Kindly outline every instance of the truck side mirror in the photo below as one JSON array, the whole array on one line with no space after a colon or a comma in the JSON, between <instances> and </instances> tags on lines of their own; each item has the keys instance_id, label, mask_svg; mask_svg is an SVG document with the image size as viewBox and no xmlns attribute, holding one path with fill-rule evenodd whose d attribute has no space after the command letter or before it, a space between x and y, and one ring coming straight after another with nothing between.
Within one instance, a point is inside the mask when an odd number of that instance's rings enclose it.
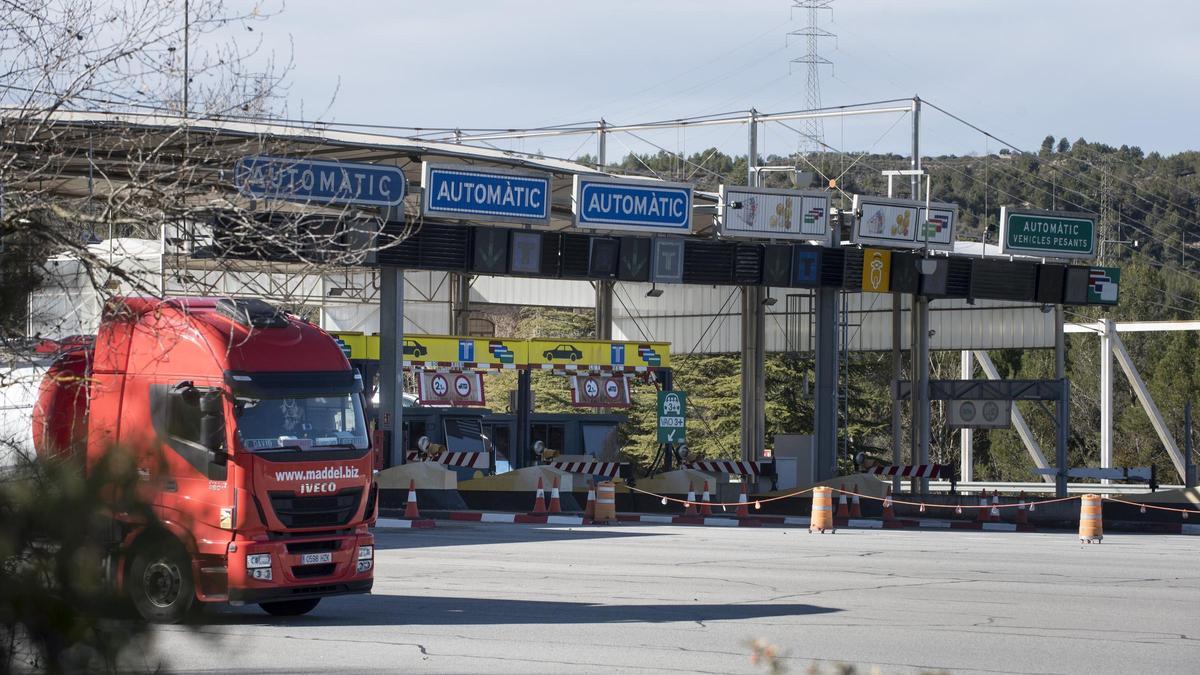
<instances>
[{"instance_id":1,"label":"truck side mirror","mask_svg":"<svg viewBox=\"0 0 1200 675\"><path fill-rule=\"evenodd\" d=\"M199 428L200 443L212 453L214 463L224 464L229 454L224 452L225 438L225 425L223 399L220 389L212 389L201 393L199 400L200 419Z\"/></svg>"}]
</instances>

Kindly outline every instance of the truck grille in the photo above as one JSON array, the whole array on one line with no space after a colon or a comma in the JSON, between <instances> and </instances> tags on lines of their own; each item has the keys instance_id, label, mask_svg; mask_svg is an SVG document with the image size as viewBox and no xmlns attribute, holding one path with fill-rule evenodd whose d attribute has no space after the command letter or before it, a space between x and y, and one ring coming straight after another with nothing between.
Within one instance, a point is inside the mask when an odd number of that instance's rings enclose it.
<instances>
[{"instance_id":1,"label":"truck grille","mask_svg":"<svg viewBox=\"0 0 1200 675\"><path fill-rule=\"evenodd\" d=\"M306 496L297 496L289 492L269 492L271 507L277 517L284 526L298 528L321 527L345 525L352 519L358 508L362 497L363 488L349 488L332 495Z\"/></svg>"}]
</instances>

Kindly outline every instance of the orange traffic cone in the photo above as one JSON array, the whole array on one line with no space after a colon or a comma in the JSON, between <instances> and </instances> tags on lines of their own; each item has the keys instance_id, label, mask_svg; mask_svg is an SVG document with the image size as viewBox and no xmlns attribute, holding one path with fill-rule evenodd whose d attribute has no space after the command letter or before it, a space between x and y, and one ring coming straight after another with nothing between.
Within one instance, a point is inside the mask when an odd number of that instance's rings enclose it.
<instances>
[{"instance_id":1,"label":"orange traffic cone","mask_svg":"<svg viewBox=\"0 0 1200 675\"><path fill-rule=\"evenodd\" d=\"M410 486L408 492L404 515L404 519L416 520L421 518L418 508L418 503L414 480L410 480Z\"/></svg>"},{"instance_id":2,"label":"orange traffic cone","mask_svg":"<svg viewBox=\"0 0 1200 675\"><path fill-rule=\"evenodd\" d=\"M861 518L862 514L860 496L857 492L857 484L854 484L852 489L854 494L852 496L850 508L850 517L855 518Z\"/></svg>"},{"instance_id":3,"label":"orange traffic cone","mask_svg":"<svg viewBox=\"0 0 1200 675\"><path fill-rule=\"evenodd\" d=\"M561 513L561 507L559 487L559 480L556 475L552 488L549 506L549 513Z\"/></svg>"},{"instance_id":4,"label":"orange traffic cone","mask_svg":"<svg viewBox=\"0 0 1200 675\"><path fill-rule=\"evenodd\" d=\"M687 503L685 506L685 515L697 515L696 501L696 497L693 484L689 481L689 490L687 494Z\"/></svg>"},{"instance_id":5,"label":"orange traffic cone","mask_svg":"<svg viewBox=\"0 0 1200 675\"><path fill-rule=\"evenodd\" d=\"M846 494L844 491L844 484L843 484L839 493L838 504L835 514L835 518L849 518L849 512Z\"/></svg>"},{"instance_id":6,"label":"orange traffic cone","mask_svg":"<svg viewBox=\"0 0 1200 675\"><path fill-rule=\"evenodd\" d=\"M705 516L712 515L711 504L710 506L711 499L709 491L708 483L706 480L703 487L702 500L700 506L700 514Z\"/></svg>"},{"instance_id":7,"label":"orange traffic cone","mask_svg":"<svg viewBox=\"0 0 1200 675\"><path fill-rule=\"evenodd\" d=\"M882 519L885 521L890 521L895 520L891 488L889 486L883 503L882 512Z\"/></svg>"},{"instance_id":8,"label":"orange traffic cone","mask_svg":"<svg viewBox=\"0 0 1200 675\"><path fill-rule=\"evenodd\" d=\"M1028 524L1028 515L1025 504L1026 496L1024 491L1020 491L1019 498L1020 502L1017 508L1015 516L1015 522L1020 525Z\"/></svg>"},{"instance_id":9,"label":"orange traffic cone","mask_svg":"<svg viewBox=\"0 0 1200 675\"><path fill-rule=\"evenodd\" d=\"M746 482L742 481L741 486L738 503L736 510L736 517L741 518L747 518L749 515L747 501L747 491Z\"/></svg>"},{"instance_id":10,"label":"orange traffic cone","mask_svg":"<svg viewBox=\"0 0 1200 675\"><path fill-rule=\"evenodd\" d=\"M587 493L587 497L584 514L585 519L589 520L594 519L595 507L595 487L592 481L589 479L589 488Z\"/></svg>"},{"instance_id":11,"label":"orange traffic cone","mask_svg":"<svg viewBox=\"0 0 1200 675\"><path fill-rule=\"evenodd\" d=\"M543 479L539 477L536 494L534 507L532 513L535 514L543 514L547 513L543 483Z\"/></svg>"}]
</instances>

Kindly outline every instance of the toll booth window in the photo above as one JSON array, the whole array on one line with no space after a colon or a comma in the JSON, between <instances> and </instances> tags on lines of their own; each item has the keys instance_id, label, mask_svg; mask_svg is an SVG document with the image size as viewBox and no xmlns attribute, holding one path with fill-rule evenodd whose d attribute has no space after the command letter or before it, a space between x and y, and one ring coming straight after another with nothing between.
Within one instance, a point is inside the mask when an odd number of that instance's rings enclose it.
<instances>
[{"instance_id":1,"label":"toll booth window","mask_svg":"<svg viewBox=\"0 0 1200 675\"><path fill-rule=\"evenodd\" d=\"M619 450L618 425L600 424L583 424L582 429L584 448L583 453L594 456L603 461L615 461Z\"/></svg>"},{"instance_id":2,"label":"toll booth window","mask_svg":"<svg viewBox=\"0 0 1200 675\"><path fill-rule=\"evenodd\" d=\"M481 452L485 450L482 439L482 425L480 419L476 417L445 417L444 424L448 451L457 452Z\"/></svg>"},{"instance_id":3,"label":"toll booth window","mask_svg":"<svg viewBox=\"0 0 1200 675\"><path fill-rule=\"evenodd\" d=\"M565 447L565 425L559 424L535 424L531 426L531 443L535 443L540 440L544 443L547 448L558 450L565 454L574 454Z\"/></svg>"},{"instance_id":4,"label":"toll booth window","mask_svg":"<svg viewBox=\"0 0 1200 675\"><path fill-rule=\"evenodd\" d=\"M510 428L506 425L488 425L485 432L492 442L496 455L496 461L509 461L511 445Z\"/></svg>"}]
</instances>

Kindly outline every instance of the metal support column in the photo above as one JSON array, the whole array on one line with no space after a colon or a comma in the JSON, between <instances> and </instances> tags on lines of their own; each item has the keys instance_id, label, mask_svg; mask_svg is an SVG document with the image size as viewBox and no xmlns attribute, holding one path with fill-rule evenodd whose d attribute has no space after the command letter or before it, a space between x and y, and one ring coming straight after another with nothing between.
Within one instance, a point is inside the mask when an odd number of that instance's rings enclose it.
<instances>
[{"instance_id":1,"label":"metal support column","mask_svg":"<svg viewBox=\"0 0 1200 675\"><path fill-rule=\"evenodd\" d=\"M603 340L610 340L612 336L612 316L613 282L609 280L595 281L595 331L596 339ZM597 130L597 169L604 172L607 162L607 140L606 121L601 118Z\"/></svg>"},{"instance_id":2,"label":"metal support column","mask_svg":"<svg viewBox=\"0 0 1200 675\"><path fill-rule=\"evenodd\" d=\"M742 460L753 461L761 454L765 437L765 306L766 288L758 286L746 286L741 289L741 341L742 352L741 373L742 395L741 421L742 425ZM752 109L748 114L747 185L754 187L757 183L757 112Z\"/></svg>"},{"instance_id":3,"label":"metal support column","mask_svg":"<svg viewBox=\"0 0 1200 675\"><path fill-rule=\"evenodd\" d=\"M1184 483L1185 487L1190 487L1197 484L1197 467L1194 459L1192 439L1192 403L1190 398L1185 405L1184 414L1184 428L1185 478Z\"/></svg>"},{"instance_id":4,"label":"metal support column","mask_svg":"<svg viewBox=\"0 0 1200 675\"><path fill-rule=\"evenodd\" d=\"M1112 320L1102 318L1099 322L1101 327L1100 340L1100 380L1099 384L1100 406L1100 468L1113 468L1113 356L1111 338L1114 329ZM1111 484L1111 479L1101 479L1101 484Z\"/></svg>"},{"instance_id":5,"label":"metal support column","mask_svg":"<svg viewBox=\"0 0 1200 675\"><path fill-rule=\"evenodd\" d=\"M450 296L449 309L450 313L449 322L449 332L453 335L467 335L469 331L470 298L471 276L467 274L451 272L448 276L447 283Z\"/></svg>"},{"instance_id":6,"label":"metal support column","mask_svg":"<svg viewBox=\"0 0 1200 675\"><path fill-rule=\"evenodd\" d=\"M902 334L902 320L901 313L902 293L892 292L892 379L893 383L903 380L903 372L901 342ZM902 404L893 386L891 406L892 446L892 465L903 465L902 449L903 441L902 414ZM901 480L899 476L892 476L892 489L895 494L900 492Z\"/></svg>"},{"instance_id":7,"label":"metal support column","mask_svg":"<svg viewBox=\"0 0 1200 675\"><path fill-rule=\"evenodd\" d=\"M960 481L969 482L974 480L973 471L973 452L974 428L964 427L960 432L961 439L960 460ZM964 380L974 379L974 359L971 350L961 350L960 378Z\"/></svg>"},{"instance_id":8,"label":"metal support column","mask_svg":"<svg viewBox=\"0 0 1200 675\"><path fill-rule=\"evenodd\" d=\"M514 468L523 468L533 464L531 454L532 448L530 423L532 412L531 372L526 368L518 370L517 393L517 408L515 412L515 432L510 460L513 462Z\"/></svg>"},{"instance_id":9,"label":"metal support column","mask_svg":"<svg viewBox=\"0 0 1200 675\"><path fill-rule=\"evenodd\" d=\"M404 377L403 364L403 306L404 274L401 268L386 266L380 268L380 393L379 424L387 439L385 466L397 466L404 463L403 406Z\"/></svg>"},{"instance_id":10,"label":"metal support column","mask_svg":"<svg viewBox=\"0 0 1200 675\"><path fill-rule=\"evenodd\" d=\"M921 170L921 161L919 139L920 122L921 100L918 96L914 96L912 100L912 105L911 109L912 117L912 139L910 165L913 170ZM911 199L916 200L920 200L920 176L915 174L911 176Z\"/></svg>"},{"instance_id":11,"label":"metal support column","mask_svg":"<svg viewBox=\"0 0 1200 675\"><path fill-rule=\"evenodd\" d=\"M1057 418L1059 427L1057 431L1056 454L1056 465L1058 472L1056 479L1056 497L1065 497L1067 493L1067 473L1069 469L1068 460L1067 445L1069 438L1069 409L1068 405L1069 383L1066 379L1065 370L1065 353L1064 306L1058 303L1055 307L1055 378L1063 383L1063 395L1058 403Z\"/></svg>"},{"instance_id":12,"label":"metal support column","mask_svg":"<svg viewBox=\"0 0 1200 675\"><path fill-rule=\"evenodd\" d=\"M765 307L762 302L766 295L765 288L757 286L743 286L741 290L741 334L742 348L741 371L742 395L742 460L753 461L761 454L765 433Z\"/></svg>"},{"instance_id":13,"label":"metal support column","mask_svg":"<svg viewBox=\"0 0 1200 675\"><path fill-rule=\"evenodd\" d=\"M597 340L612 340L612 320L613 280L597 280L595 284L595 335Z\"/></svg>"},{"instance_id":14,"label":"metal support column","mask_svg":"<svg viewBox=\"0 0 1200 675\"><path fill-rule=\"evenodd\" d=\"M1059 407L1057 425L1056 458L1056 467L1058 471L1055 482L1055 493L1058 498L1066 497L1068 493L1068 477L1067 473L1069 469L1068 459L1069 421L1069 396L1070 390L1069 381L1065 378L1060 379L1062 393L1058 403Z\"/></svg>"},{"instance_id":15,"label":"metal support column","mask_svg":"<svg viewBox=\"0 0 1200 675\"><path fill-rule=\"evenodd\" d=\"M929 394L929 299L914 293L911 310L913 350L912 361L912 380L915 384L912 398L912 433L913 439L912 458L914 464L925 465L929 463L930 411ZM921 478L918 485L922 495L928 492L928 478Z\"/></svg>"},{"instance_id":16,"label":"metal support column","mask_svg":"<svg viewBox=\"0 0 1200 675\"><path fill-rule=\"evenodd\" d=\"M814 291L816 324L815 365L816 390L814 400L814 480L819 481L836 477L837 431L838 400L837 395L838 368L837 337L837 288L819 288Z\"/></svg>"},{"instance_id":17,"label":"metal support column","mask_svg":"<svg viewBox=\"0 0 1200 675\"><path fill-rule=\"evenodd\" d=\"M598 126L597 133L597 169L603 172L606 168L606 152L607 140L606 121L601 119Z\"/></svg>"}]
</instances>

